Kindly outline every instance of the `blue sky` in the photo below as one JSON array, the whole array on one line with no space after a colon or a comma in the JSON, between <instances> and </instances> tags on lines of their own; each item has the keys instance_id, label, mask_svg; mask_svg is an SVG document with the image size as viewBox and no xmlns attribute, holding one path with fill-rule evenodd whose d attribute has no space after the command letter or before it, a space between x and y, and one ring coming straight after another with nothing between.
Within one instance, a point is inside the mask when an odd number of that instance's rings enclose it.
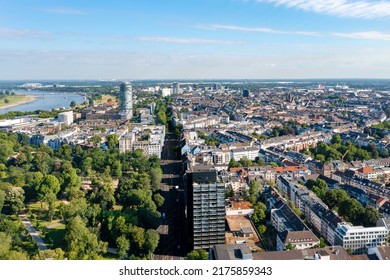
<instances>
[{"instance_id":1,"label":"blue sky","mask_svg":"<svg viewBox=\"0 0 390 280\"><path fill-rule=\"evenodd\" d=\"M110 1L88 0L36 0L32 1L12 0L0 0L0 80L15 79L203 79L226 78L271 79L298 78L390 78L390 1L380 0L177 0Z\"/></svg>"}]
</instances>

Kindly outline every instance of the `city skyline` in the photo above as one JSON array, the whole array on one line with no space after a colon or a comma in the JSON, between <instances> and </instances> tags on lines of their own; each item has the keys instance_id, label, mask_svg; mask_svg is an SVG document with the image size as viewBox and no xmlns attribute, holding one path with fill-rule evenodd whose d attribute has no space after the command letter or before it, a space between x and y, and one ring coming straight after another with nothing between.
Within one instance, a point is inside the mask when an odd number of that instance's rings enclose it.
<instances>
[{"instance_id":1,"label":"city skyline","mask_svg":"<svg viewBox=\"0 0 390 280\"><path fill-rule=\"evenodd\" d=\"M346 0L301 1L269 0L155 1L128 3L119 2L114 4L101 1L55 1L40 0L33 3L26 1L0 2L2 9L0 13L0 60L4 69L0 80L35 79L286 79L313 78L390 78L387 70L390 63L390 54L388 50L390 39L390 1Z\"/></svg>"}]
</instances>

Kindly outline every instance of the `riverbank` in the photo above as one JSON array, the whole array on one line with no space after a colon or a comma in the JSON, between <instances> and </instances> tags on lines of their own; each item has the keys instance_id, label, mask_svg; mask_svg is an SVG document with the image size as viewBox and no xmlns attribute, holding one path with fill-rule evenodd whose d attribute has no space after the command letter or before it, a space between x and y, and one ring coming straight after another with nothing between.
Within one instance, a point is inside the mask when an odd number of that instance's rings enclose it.
<instances>
[{"instance_id":1,"label":"riverbank","mask_svg":"<svg viewBox=\"0 0 390 280\"><path fill-rule=\"evenodd\" d=\"M31 102L37 99L37 96L27 95L10 95L3 99L0 99L0 109L5 109L24 104ZM5 103L4 100L7 99L10 101L7 103Z\"/></svg>"}]
</instances>

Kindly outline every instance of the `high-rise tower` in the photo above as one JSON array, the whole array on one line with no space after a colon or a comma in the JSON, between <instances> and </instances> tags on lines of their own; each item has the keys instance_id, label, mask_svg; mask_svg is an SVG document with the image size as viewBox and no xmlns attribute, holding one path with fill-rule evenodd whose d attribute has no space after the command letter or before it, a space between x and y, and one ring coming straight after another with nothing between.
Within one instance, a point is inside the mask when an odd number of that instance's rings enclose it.
<instances>
[{"instance_id":1,"label":"high-rise tower","mask_svg":"<svg viewBox=\"0 0 390 280\"><path fill-rule=\"evenodd\" d=\"M122 118L124 120L128 120L132 118L133 112L132 93L132 87L130 83L125 82L120 85L120 106Z\"/></svg>"},{"instance_id":2,"label":"high-rise tower","mask_svg":"<svg viewBox=\"0 0 390 280\"><path fill-rule=\"evenodd\" d=\"M180 94L180 84L176 82L174 83L173 84L173 94Z\"/></svg>"},{"instance_id":3,"label":"high-rise tower","mask_svg":"<svg viewBox=\"0 0 390 280\"><path fill-rule=\"evenodd\" d=\"M189 237L191 245L194 249L208 249L217 244L225 244L225 187L224 183L218 182L216 168L210 165L197 165L195 166L189 166L190 169L186 171L184 177L188 230Z\"/></svg>"}]
</instances>

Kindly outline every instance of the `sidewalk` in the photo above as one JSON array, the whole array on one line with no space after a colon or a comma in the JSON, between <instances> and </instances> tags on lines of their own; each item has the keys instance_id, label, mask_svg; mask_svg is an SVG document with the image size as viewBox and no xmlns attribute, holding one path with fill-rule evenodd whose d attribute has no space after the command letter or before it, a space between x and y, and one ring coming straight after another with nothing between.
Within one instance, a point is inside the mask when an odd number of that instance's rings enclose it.
<instances>
[{"instance_id":1,"label":"sidewalk","mask_svg":"<svg viewBox=\"0 0 390 280\"><path fill-rule=\"evenodd\" d=\"M39 235L35 228L33 227L26 214L19 214L18 216L21 218L22 222L26 228L28 232L32 237L36 243L40 251L44 250L48 250L47 246Z\"/></svg>"}]
</instances>

